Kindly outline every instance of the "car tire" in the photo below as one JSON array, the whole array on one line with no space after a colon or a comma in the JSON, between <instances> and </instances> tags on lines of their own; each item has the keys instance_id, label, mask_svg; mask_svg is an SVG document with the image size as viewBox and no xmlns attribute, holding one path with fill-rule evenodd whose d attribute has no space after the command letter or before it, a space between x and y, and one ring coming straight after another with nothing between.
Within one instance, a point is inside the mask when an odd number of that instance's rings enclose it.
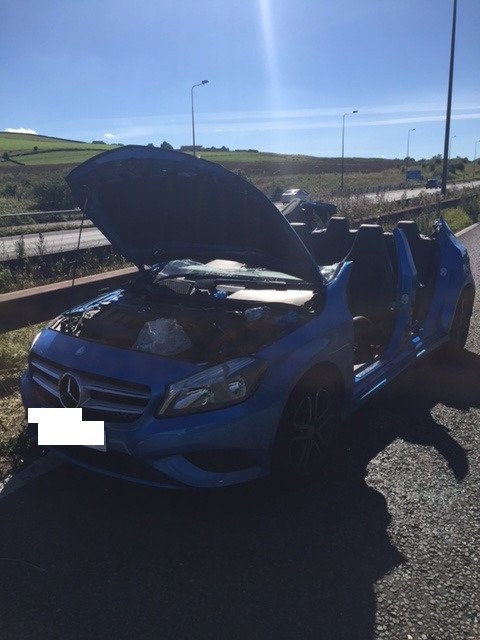
<instances>
[{"instance_id":1,"label":"car tire","mask_svg":"<svg viewBox=\"0 0 480 640\"><path fill-rule=\"evenodd\" d=\"M340 423L340 396L338 385L326 372L303 379L292 392L281 417L273 450L272 465L273 474L277 479L303 483L317 479L324 475L329 461Z\"/></svg>"},{"instance_id":2,"label":"car tire","mask_svg":"<svg viewBox=\"0 0 480 640\"><path fill-rule=\"evenodd\" d=\"M458 300L449 334L449 342L440 349L437 355L439 360L448 360L457 356L463 351L468 335L474 300L474 292L473 288L469 287L462 291Z\"/></svg>"}]
</instances>

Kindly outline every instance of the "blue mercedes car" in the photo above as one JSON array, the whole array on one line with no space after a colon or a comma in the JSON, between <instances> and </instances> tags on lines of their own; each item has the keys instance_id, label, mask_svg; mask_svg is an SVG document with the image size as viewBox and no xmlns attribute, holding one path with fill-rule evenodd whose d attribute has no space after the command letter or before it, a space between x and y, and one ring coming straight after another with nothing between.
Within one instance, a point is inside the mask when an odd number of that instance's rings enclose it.
<instances>
[{"instance_id":1,"label":"blue mercedes car","mask_svg":"<svg viewBox=\"0 0 480 640\"><path fill-rule=\"evenodd\" d=\"M273 473L292 480L310 478L322 470L340 421L419 359L440 348L446 356L462 350L467 337L475 292L467 252L442 218L436 222L430 237L421 236L414 221L399 222L393 232L384 232L380 225L366 224L350 230L346 218L332 216L325 229L313 229L303 222L290 223L256 187L219 165L181 153L140 146L127 146L96 156L73 170L66 179L78 204L118 251L139 268L129 285L72 308L55 318L34 340L22 385L24 407L81 407L84 420L104 420L106 445L102 452L84 446L54 447L60 456L87 468L134 481L169 487L221 487L249 481Z\"/></svg>"}]
</instances>

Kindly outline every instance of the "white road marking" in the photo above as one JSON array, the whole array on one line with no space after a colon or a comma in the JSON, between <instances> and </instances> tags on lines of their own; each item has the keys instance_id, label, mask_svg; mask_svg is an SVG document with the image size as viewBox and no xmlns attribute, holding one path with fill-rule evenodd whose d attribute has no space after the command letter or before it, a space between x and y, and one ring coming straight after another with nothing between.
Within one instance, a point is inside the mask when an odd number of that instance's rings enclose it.
<instances>
[{"instance_id":1,"label":"white road marking","mask_svg":"<svg viewBox=\"0 0 480 640\"><path fill-rule=\"evenodd\" d=\"M461 230L455 234L458 237L460 237L465 234L476 228L480 223L475 223Z\"/></svg>"}]
</instances>

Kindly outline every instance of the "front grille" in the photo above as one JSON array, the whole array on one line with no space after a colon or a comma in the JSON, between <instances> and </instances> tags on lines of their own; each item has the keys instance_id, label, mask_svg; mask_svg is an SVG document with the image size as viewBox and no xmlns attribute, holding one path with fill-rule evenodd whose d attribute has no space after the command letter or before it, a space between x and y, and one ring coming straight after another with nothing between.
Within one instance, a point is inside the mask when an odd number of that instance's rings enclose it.
<instances>
[{"instance_id":1,"label":"front grille","mask_svg":"<svg viewBox=\"0 0 480 640\"><path fill-rule=\"evenodd\" d=\"M68 369L46 359L33 356L30 362L30 368L31 376L43 400L47 406L56 407L62 406L60 401L58 384L60 379L67 371L75 375L81 385L83 398L81 404L83 419L88 420L99 420L107 422L128 423L136 421L143 413L150 400L150 389L146 386L117 380L75 370Z\"/></svg>"}]
</instances>

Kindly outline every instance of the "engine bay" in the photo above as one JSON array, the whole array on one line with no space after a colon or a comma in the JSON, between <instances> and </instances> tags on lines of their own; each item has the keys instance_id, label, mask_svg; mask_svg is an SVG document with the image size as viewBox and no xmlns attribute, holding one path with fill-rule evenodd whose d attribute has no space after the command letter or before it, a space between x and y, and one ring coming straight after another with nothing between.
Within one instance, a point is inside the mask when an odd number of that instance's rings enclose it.
<instances>
[{"instance_id":1,"label":"engine bay","mask_svg":"<svg viewBox=\"0 0 480 640\"><path fill-rule=\"evenodd\" d=\"M73 336L121 348L141 351L196 363L213 363L253 353L299 327L311 319L318 301L312 289L288 288L287 283L279 281L273 286L260 282L245 282L216 277L206 278L160 275L154 270L144 271L127 289L108 294L64 313L49 324L51 329Z\"/></svg>"}]
</instances>

